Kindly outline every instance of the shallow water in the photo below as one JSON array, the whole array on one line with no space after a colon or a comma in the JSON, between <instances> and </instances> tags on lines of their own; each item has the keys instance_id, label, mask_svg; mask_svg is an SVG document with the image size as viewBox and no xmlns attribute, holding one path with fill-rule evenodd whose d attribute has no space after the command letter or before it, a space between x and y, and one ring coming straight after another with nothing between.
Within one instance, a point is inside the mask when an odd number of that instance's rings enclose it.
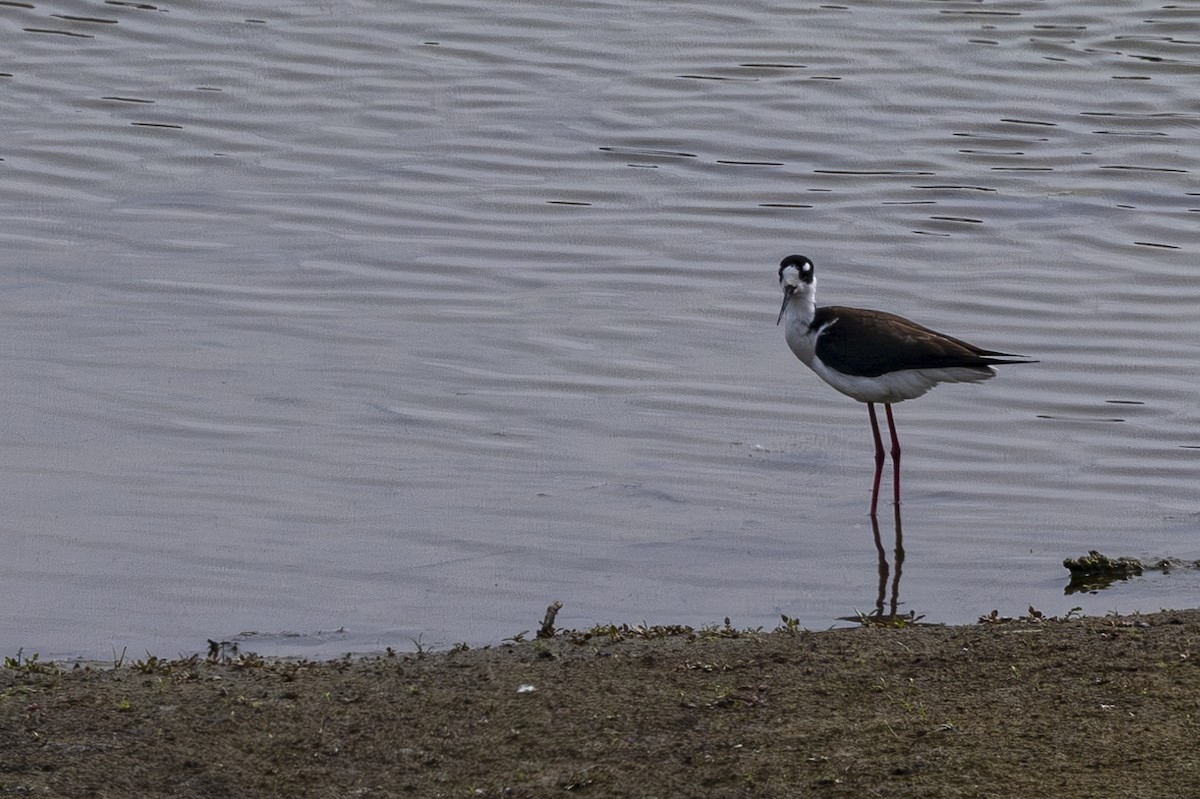
<instances>
[{"instance_id":1,"label":"shallow water","mask_svg":"<svg viewBox=\"0 0 1200 799\"><path fill-rule=\"evenodd\" d=\"M897 608L937 622L964 622L988 612L1134 611L1197 604L1200 576L1184 571L1150 575L1093 595L1066 595L1062 559L1096 549L1117 556L1200 558L1200 417L1193 366L1200 351L1198 10L1190 6L944 2L741 5L736 9L629 3L458 3L222 4L220 11L154 3L0 5L8 42L0 76L0 341L2 536L0 650L74 656L190 652L242 633L256 651L300 654L490 642L535 627L551 600L563 600L560 625L632 622L775 626L783 613L817 629L876 606L879 559L866 513L873 461L865 408L827 388L788 353L776 321L778 260L797 251L817 261L823 302L887 308L987 347L1039 357L983 385L945 387L895 410L904 447L903 564ZM895 520L883 513L881 539L889 553Z\"/></svg>"}]
</instances>

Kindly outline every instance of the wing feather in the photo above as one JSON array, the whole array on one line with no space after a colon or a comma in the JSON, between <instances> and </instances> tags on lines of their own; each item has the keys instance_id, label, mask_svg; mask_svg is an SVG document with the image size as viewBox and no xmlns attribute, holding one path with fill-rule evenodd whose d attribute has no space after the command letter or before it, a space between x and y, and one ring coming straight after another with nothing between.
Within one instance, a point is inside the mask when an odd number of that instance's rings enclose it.
<instances>
[{"instance_id":1,"label":"wing feather","mask_svg":"<svg viewBox=\"0 0 1200 799\"><path fill-rule=\"evenodd\" d=\"M993 364L1029 362L1019 356L983 349L956 338L938 332L905 318L888 312L830 306L817 309L812 325L813 329L824 330L817 337L815 352L817 357L828 366L844 374L865 377L876 377L886 373L906 369L972 368L987 372Z\"/></svg>"}]
</instances>

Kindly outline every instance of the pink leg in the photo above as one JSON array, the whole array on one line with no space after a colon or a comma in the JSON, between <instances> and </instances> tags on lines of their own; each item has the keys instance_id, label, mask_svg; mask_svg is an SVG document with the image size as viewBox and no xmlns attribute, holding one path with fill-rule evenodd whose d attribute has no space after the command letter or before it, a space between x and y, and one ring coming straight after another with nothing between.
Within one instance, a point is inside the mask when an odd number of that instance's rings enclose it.
<instances>
[{"instance_id":1,"label":"pink leg","mask_svg":"<svg viewBox=\"0 0 1200 799\"><path fill-rule=\"evenodd\" d=\"M875 447L875 470L870 515L873 518L877 516L877 504L882 472L885 456L883 445L874 404L869 402L868 407ZM885 405L889 418L891 414L890 405Z\"/></svg>"},{"instance_id":2,"label":"pink leg","mask_svg":"<svg viewBox=\"0 0 1200 799\"><path fill-rule=\"evenodd\" d=\"M890 402L884 404L890 433L892 447L891 452L893 462L894 474L894 505L900 506L900 462L901 452ZM882 443L877 441L879 447L882 448Z\"/></svg>"}]
</instances>

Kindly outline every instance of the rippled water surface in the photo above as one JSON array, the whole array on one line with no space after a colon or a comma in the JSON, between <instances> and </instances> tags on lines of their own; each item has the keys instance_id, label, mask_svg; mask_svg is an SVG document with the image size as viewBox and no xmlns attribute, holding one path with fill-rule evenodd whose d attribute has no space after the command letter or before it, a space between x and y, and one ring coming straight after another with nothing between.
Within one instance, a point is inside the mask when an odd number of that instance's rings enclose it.
<instances>
[{"instance_id":1,"label":"rippled water surface","mask_svg":"<svg viewBox=\"0 0 1200 799\"><path fill-rule=\"evenodd\" d=\"M129 2L1 2L0 107L0 497L0 650L75 656L187 653L239 635L256 651L301 654L491 642L535 627L551 600L564 601L560 625L631 622L776 626L782 613L818 629L876 607L881 575L867 508L873 462L866 409L824 385L790 354L776 325L778 260L797 251L817 261L823 302L887 308L984 346L1038 357L984 385L948 386L895 409L904 448L903 545L896 611L957 623L988 613L1156 610L1200 601L1197 572L1154 573L1095 594L1066 595L1062 559L1096 549L1115 556L1200 558L1200 261L1200 8L1191 4L1063 2L750 3L538 2L133 3ZM891 560L896 519L881 513L880 547Z\"/></svg>"}]
</instances>

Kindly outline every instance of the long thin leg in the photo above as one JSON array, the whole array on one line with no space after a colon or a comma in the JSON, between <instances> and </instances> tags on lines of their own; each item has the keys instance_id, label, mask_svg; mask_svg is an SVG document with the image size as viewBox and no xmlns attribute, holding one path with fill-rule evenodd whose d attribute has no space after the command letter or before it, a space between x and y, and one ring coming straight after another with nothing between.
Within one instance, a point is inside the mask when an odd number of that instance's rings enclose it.
<instances>
[{"instance_id":1,"label":"long thin leg","mask_svg":"<svg viewBox=\"0 0 1200 799\"><path fill-rule=\"evenodd\" d=\"M875 445L875 470L870 515L873 518L877 516L877 503L885 455L874 403L868 402L868 408ZM884 405L890 418L890 405Z\"/></svg>"},{"instance_id":2,"label":"long thin leg","mask_svg":"<svg viewBox=\"0 0 1200 799\"><path fill-rule=\"evenodd\" d=\"M891 403L884 403L889 428L892 446L891 452L894 470L894 504L899 506L900 502L900 464L901 452L892 411Z\"/></svg>"}]
</instances>

